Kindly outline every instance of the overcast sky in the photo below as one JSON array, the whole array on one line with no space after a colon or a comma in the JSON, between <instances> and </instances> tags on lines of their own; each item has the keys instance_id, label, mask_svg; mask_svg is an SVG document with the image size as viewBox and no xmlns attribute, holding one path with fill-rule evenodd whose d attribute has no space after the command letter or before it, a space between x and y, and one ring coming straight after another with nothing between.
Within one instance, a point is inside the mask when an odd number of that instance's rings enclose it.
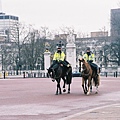
<instances>
[{"instance_id":1,"label":"overcast sky","mask_svg":"<svg viewBox=\"0 0 120 120\"><path fill-rule=\"evenodd\" d=\"M106 30L109 30L110 28L110 9L116 8L120 7L120 3L119 2L120 0L1 0L1 11L6 13L7 14L11 15L15 15L19 17L20 22L25 22L26 24L30 24L34 25L38 28L40 28L42 26L46 26L50 28L51 29L58 29L63 26L72 27L76 30L78 31L78 30L85 33L89 33L93 31L98 31L104 27L105 25Z\"/></svg>"}]
</instances>

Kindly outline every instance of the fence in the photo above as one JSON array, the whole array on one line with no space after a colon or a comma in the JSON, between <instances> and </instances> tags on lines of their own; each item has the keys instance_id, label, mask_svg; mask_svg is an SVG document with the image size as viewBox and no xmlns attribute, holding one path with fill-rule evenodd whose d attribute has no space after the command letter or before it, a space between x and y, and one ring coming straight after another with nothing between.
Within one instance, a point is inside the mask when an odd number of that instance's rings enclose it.
<instances>
[{"instance_id":1,"label":"fence","mask_svg":"<svg viewBox=\"0 0 120 120\"><path fill-rule=\"evenodd\" d=\"M103 76L107 76L105 77L111 76L116 77L120 77L120 72L114 71L116 72L101 72L100 75Z\"/></svg>"},{"instance_id":2,"label":"fence","mask_svg":"<svg viewBox=\"0 0 120 120\"><path fill-rule=\"evenodd\" d=\"M16 74L16 71L5 71L7 72L4 71L0 72L0 78L4 78L2 79L9 78L19 78L17 77L22 78L45 78L49 76L45 73L44 69L43 71L19 71L17 76ZM109 77L107 76L116 77L120 77L120 72L114 71L116 72L102 72L101 71L100 76L102 76ZM79 75L77 76L76 74L75 76L73 72L73 77L82 77Z\"/></svg>"},{"instance_id":3,"label":"fence","mask_svg":"<svg viewBox=\"0 0 120 120\"><path fill-rule=\"evenodd\" d=\"M48 77L44 70L42 71L43 70L39 71L20 71L19 70L18 75L17 75L16 71L1 71L0 74L0 78L5 78L3 79L8 78L43 78Z\"/></svg>"}]
</instances>

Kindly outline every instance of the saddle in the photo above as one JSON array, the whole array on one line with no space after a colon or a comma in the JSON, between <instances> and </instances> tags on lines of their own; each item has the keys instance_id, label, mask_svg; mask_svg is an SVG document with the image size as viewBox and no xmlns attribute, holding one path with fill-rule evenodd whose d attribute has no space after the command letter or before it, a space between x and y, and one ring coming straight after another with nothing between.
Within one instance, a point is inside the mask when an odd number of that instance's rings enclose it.
<instances>
[{"instance_id":1,"label":"saddle","mask_svg":"<svg viewBox=\"0 0 120 120\"><path fill-rule=\"evenodd\" d=\"M90 64L90 65L92 69L96 74L97 75L101 72L101 68L99 67L94 63L87 62Z\"/></svg>"}]
</instances>

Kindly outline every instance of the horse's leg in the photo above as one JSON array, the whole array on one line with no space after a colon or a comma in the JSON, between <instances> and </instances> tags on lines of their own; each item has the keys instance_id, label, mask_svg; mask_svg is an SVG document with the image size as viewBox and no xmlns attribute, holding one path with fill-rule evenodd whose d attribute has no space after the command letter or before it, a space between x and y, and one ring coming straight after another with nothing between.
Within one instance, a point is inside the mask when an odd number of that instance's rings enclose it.
<instances>
[{"instance_id":1,"label":"horse's leg","mask_svg":"<svg viewBox=\"0 0 120 120\"><path fill-rule=\"evenodd\" d=\"M58 95L59 84L57 80L57 86L56 95Z\"/></svg>"},{"instance_id":2,"label":"horse's leg","mask_svg":"<svg viewBox=\"0 0 120 120\"><path fill-rule=\"evenodd\" d=\"M70 84L68 84L68 94L70 94Z\"/></svg>"},{"instance_id":3,"label":"horse's leg","mask_svg":"<svg viewBox=\"0 0 120 120\"><path fill-rule=\"evenodd\" d=\"M85 79L83 77L82 80L82 87L85 95L86 93L86 91L84 87L86 86L85 83ZM84 86L84 85L85 85L85 86Z\"/></svg>"},{"instance_id":4,"label":"horse's leg","mask_svg":"<svg viewBox=\"0 0 120 120\"><path fill-rule=\"evenodd\" d=\"M91 80L91 77L89 77L88 80L88 88L87 95L91 94L90 93Z\"/></svg>"},{"instance_id":5,"label":"horse's leg","mask_svg":"<svg viewBox=\"0 0 120 120\"><path fill-rule=\"evenodd\" d=\"M59 79L59 88L58 86L59 90L59 94L62 94L61 89L60 83L61 79L60 77Z\"/></svg>"},{"instance_id":6,"label":"horse's leg","mask_svg":"<svg viewBox=\"0 0 120 120\"><path fill-rule=\"evenodd\" d=\"M61 83L57 83L57 87L56 94L57 96L59 91L59 94L62 94L60 84Z\"/></svg>"},{"instance_id":7,"label":"horse's leg","mask_svg":"<svg viewBox=\"0 0 120 120\"><path fill-rule=\"evenodd\" d=\"M70 87L72 76L71 74L73 73L69 71L68 75L66 77L66 81L68 85L68 94L70 94Z\"/></svg>"},{"instance_id":8,"label":"horse's leg","mask_svg":"<svg viewBox=\"0 0 120 120\"><path fill-rule=\"evenodd\" d=\"M96 79L97 79L96 82L97 80L97 84L94 86L96 86L96 90L95 94L99 93L98 92L98 87L100 83L100 76L98 75Z\"/></svg>"},{"instance_id":9,"label":"horse's leg","mask_svg":"<svg viewBox=\"0 0 120 120\"><path fill-rule=\"evenodd\" d=\"M91 79L90 88L90 92L92 92L92 81Z\"/></svg>"},{"instance_id":10,"label":"horse's leg","mask_svg":"<svg viewBox=\"0 0 120 120\"><path fill-rule=\"evenodd\" d=\"M92 83L90 86L90 92L92 92Z\"/></svg>"},{"instance_id":11,"label":"horse's leg","mask_svg":"<svg viewBox=\"0 0 120 120\"><path fill-rule=\"evenodd\" d=\"M96 90L95 94L99 93L98 92L98 85L96 85Z\"/></svg>"},{"instance_id":12,"label":"horse's leg","mask_svg":"<svg viewBox=\"0 0 120 120\"><path fill-rule=\"evenodd\" d=\"M88 90L87 85L87 81L86 79L84 83L85 87L85 93L86 95Z\"/></svg>"},{"instance_id":13,"label":"horse's leg","mask_svg":"<svg viewBox=\"0 0 120 120\"><path fill-rule=\"evenodd\" d=\"M65 85L66 81L64 77L62 77L64 83L63 84L63 92L66 92Z\"/></svg>"},{"instance_id":14,"label":"horse's leg","mask_svg":"<svg viewBox=\"0 0 120 120\"><path fill-rule=\"evenodd\" d=\"M55 80L57 81L57 87L56 94L57 96L59 91L59 94L62 94L60 84L60 79Z\"/></svg>"}]
</instances>

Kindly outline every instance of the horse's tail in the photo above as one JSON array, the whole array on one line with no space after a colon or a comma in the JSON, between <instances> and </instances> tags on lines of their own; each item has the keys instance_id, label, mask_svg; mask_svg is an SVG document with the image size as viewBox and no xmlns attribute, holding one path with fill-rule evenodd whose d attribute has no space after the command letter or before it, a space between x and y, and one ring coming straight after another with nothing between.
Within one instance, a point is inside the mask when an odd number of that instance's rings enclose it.
<instances>
[{"instance_id":1,"label":"horse's tail","mask_svg":"<svg viewBox=\"0 0 120 120\"><path fill-rule=\"evenodd\" d=\"M93 83L95 86L99 86L100 84L100 76L99 75L95 75L93 78Z\"/></svg>"}]
</instances>

